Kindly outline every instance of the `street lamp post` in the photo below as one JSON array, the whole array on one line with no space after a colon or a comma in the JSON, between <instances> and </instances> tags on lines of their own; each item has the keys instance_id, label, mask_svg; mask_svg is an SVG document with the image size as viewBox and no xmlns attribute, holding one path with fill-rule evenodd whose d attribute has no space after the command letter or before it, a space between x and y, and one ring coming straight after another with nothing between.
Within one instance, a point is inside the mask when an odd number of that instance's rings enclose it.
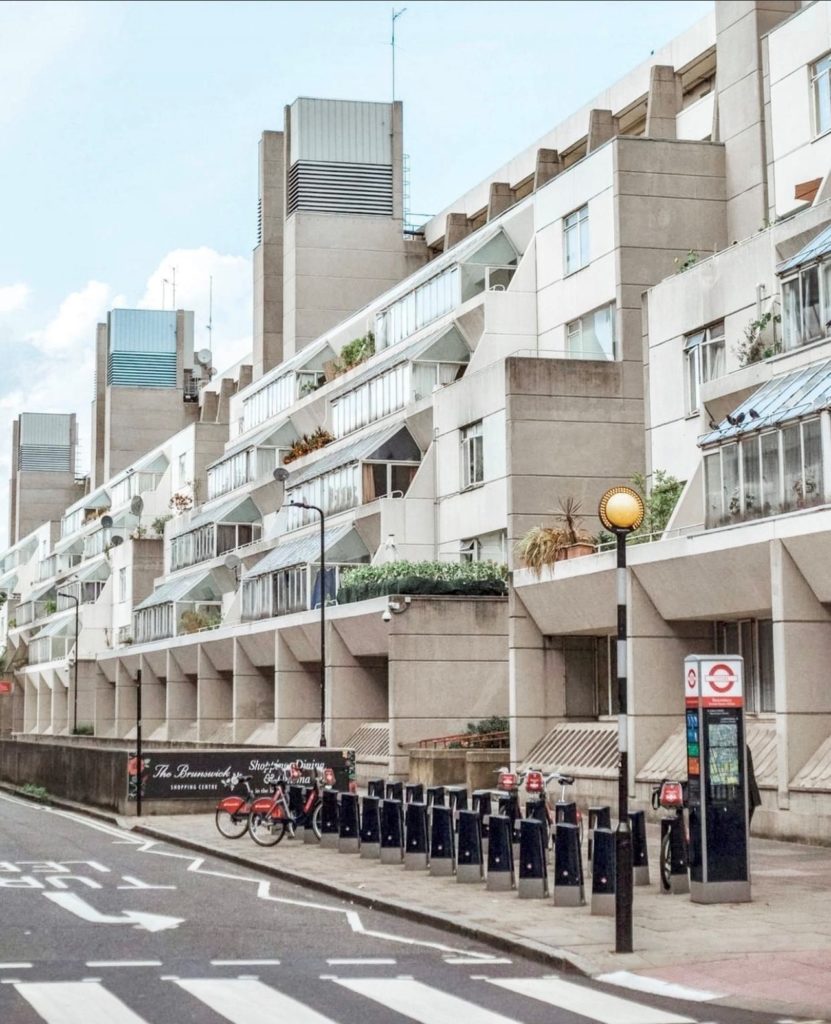
<instances>
[{"instance_id":1,"label":"street lamp post","mask_svg":"<svg viewBox=\"0 0 831 1024\"><path fill-rule=\"evenodd\" d=\"M314 511L320 516L320 579L321 583L320 594L320 730L319 747L327 747L325 724L326 690L326 640L325 636L326 622L325 533L325 513L321 507L303 501L289 501L289 506ZM277 467L272 474L277 485L284 486L289 474L283 467ZM281 497L277 511L282 503L282 490Z\"/></svg>"},{"instance_id":2,"label":"street lamp post","mask_svg":"<svg viewBox=\"0 0 831 1024\"><path fill-rule=\"evenodd\" d=\"M617 645L616 654L619 714L618 733L619 766L618 785L618 824L615 837L615 952L627 953L633 951L633 858L632 837L628 811L628 717L627 640L627 592L626 543L628 535L643 523L644 505L641 496L631 488L620 486L608 489L601 498L598 514L603 526L614 533L617 543Z\"/></svg>"},{"instance_id":3,"label":"street lamp post","mask_svg":"<svg viewBox=\"0 0 831 1024\"><path fill-rule=\"evenodd\" d=\"M57 591L57 596L63 597L74 602L75 606L74 658L73 669L73 735L77 733L78 680L78 670L79 652L78 648L79 628L79 597L65 591Z\"/></svg>"}]
</instances>

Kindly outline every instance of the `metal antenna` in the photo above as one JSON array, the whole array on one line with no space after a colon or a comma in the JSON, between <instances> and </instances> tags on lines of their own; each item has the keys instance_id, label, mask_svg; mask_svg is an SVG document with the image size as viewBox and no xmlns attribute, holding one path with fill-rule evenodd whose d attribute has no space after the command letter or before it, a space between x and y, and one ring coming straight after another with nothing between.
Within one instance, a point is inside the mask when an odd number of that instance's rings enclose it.
<instances>
[{"instance_id":1,"label":"metal antenna","mask_svg":"<svg viewBox=\"0 0 831 1024\"><path fill-rule=\"evenodd\" d=\"M163 280L163 308L165 308L165 302L164 298L165 294L164 286L170 284L172 288L172 309L176 310L176 301L175 297L176 291L176 267L171 267L171 279L165 278Z\"/></svg>"},{"instance_id":2,"label":"metal antenna","mask_svg":"<svg viewBox=\"0 0 831 1024\"><path fill-rule=\"evenodd\" d=\"M392 101L395 102L395 67L396 45L396 31L395 24L397 20L406 12L407 8L401 8L397 12L393 6L391 17L391 24L392 32L391 37L392 59Z\"/></svg>"},{"instance_id":3,"label":"metal antenna","mask_svg":"<svg viewBox=\"0 0 831 1024\"><path fill-rule=\"evenodd\" d=\"M207 326L207 330L209 334L209 348L212 348L212 275L209 278L209 318Z\"/></svg>"}]
</instances>

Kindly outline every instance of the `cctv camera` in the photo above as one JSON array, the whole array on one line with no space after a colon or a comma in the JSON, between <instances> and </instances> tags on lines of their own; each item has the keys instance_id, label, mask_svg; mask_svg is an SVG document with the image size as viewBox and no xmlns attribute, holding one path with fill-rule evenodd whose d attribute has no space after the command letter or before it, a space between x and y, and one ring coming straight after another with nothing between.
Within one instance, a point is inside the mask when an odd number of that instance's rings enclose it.
<instances>
[{"instance_id":1,"label":"cctv camera","mask_svg":"<svg viewBox=\"0 0 831 1024\"><path fill-rule=\"evenodd\" d=\"M390 622L392 617L391 612L389 608L385 608L382 614L382 620L385 622Z\"/></svg>"}]
</instances>

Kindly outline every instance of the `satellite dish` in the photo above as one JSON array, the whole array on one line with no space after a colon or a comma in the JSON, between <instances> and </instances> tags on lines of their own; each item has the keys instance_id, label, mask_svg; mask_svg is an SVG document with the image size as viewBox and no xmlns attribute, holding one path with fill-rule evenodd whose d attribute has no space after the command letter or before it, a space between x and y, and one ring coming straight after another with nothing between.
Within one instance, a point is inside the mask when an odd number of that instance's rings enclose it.
<instances>
[{"instance_id":1,"label":"satellite dish","mask_svg":"<svg viewBox=\"0 0 831 1024\"><path fill-rule=\"evenodd\" d=\"M103 515L100 520L100 524L103 529L111 529L113 525L113 518L109 515Z\"/></svg>"},{"instance_id":2,"label":"satellite dish","mask_svg":"<svg viewBox=\"0 0 831 1024\"><path fill-rule=\"evenodd\" d=\"M201 349L195 353L195 357L198 364L205 367L210 366L212 359L212 352L208 349Z\"/></svg>"},{"instance_id":3,"label":"satellite dish","mask_svg":"<svg viewBox=\"0 0 831 1024\"><path fill-rule=\"evenodd\" d=\"M136 495L131 499L130 506L130 511L132 515L140 516L144 507L144 503L142 498L140 495Z\"/></svg>"},{"instance_id":4,"label":"satellite dish","mask_svg":"<svg viewBox=\"0 0 831 1024\"><path fill-rule=\"evenodd\" d=\"M236 555L231 553L226 556L223 563L226 568L233 571L237 569L241 563L241 559Z\"/></svg>"},{"instance_id":5,"label":"satellite dish","mask_svg":"<svg viewBox=\"0 0 831 1024\"><path fill-rule=\"evenodd\" d=\"M112 538L111 542L111 546L115 547L123 544L124 539L121 535L117 535Z\"/></svg>"}]
</instances>

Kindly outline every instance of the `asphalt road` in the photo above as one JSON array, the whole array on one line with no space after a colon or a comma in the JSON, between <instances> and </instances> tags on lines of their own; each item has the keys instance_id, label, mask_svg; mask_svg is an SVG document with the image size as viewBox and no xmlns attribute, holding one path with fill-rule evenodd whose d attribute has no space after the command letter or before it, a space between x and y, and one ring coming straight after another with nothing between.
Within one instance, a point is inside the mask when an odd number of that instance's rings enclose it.
<instances>
[{"instance_id":1,"label":"asphalt road","mask_svg":"<svg viewBox=\"0 0 831 1024\"><path fill-rule=\"evenodd\" d=\"M763 1014L654 997L559 975L548 968L439 931L365 909L165 844L147 840L99 821L0 794L0 1024L222 1024L407 1024L585 1024L586 1020L615 1024L752 1024L773 1021Z\"/></svg>"}]
</instances>

